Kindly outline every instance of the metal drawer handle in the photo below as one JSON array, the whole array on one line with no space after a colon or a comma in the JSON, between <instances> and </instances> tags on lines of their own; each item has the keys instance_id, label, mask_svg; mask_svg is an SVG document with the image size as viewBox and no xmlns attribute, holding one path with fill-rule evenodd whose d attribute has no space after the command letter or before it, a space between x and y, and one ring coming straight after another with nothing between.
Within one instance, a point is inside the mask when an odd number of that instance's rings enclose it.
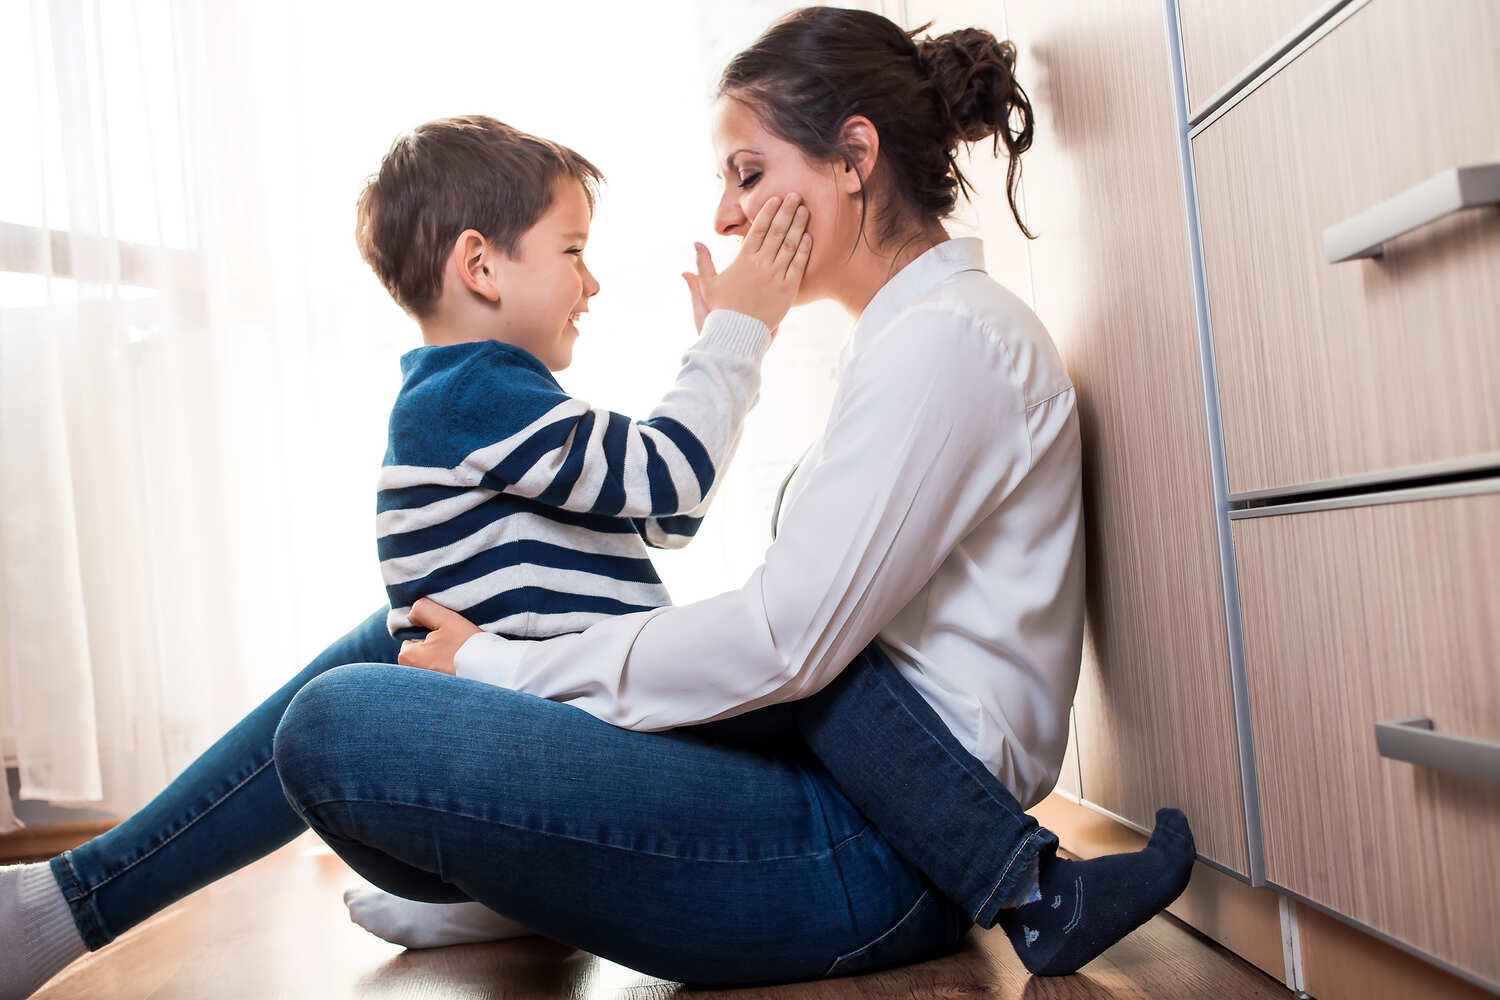
<instances>
[{"instance_id":1,"label":"metal drawer handle","mask_svg":"<svg viewBox=\"0 0 1500 1000\"><path fill-rule=\"evenodd\" d=\"M1477 739L1454 736L1436 732L1431 718L1418 716L1389 721L1377 721L1374 725L1378 751L1382 757L1409 762L1434 769L1483 780L1500 782L1500 743Z\"/></svg>"},{"instance_id":2,"label":"metal drawer handle","mask_svg":"<svg viewBox=\"0 0 1500 1000\"><path fill-rule=\"evenodd\" d=\"M1324 245L1328 263L1334 263L1382 255L1384 242L1460 210L1500 202L1500 162L1449 168L1395 196L1325 230Z\"/></svg>"}]
</instances>

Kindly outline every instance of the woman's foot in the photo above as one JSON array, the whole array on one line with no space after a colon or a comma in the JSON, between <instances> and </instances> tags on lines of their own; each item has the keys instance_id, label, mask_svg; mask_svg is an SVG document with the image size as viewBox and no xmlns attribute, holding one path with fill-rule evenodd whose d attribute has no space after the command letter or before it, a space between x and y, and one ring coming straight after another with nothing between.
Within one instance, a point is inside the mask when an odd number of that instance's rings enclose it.
<instances>
[{"instance_id":1,"label":"woman's foot","mask_svg":"<svg viewBox=\"0 0 1500 1000\"><path fill-rule=\"evenodd\" d=\"M77 930L69 907L47 863L0 867L0 1000L20 1000L29 996L74 960L86 953L87 949Z\"/></svg>"},{"instance_id":2,"label":"woman's foot","mask_svg":"<svg viewBox=\"0 0 1500 1000\"><path fill-rule=\"evenodd\" d=\"M1175 808L1158 810L1155 829L1146 848L1138 852L1113 855L1086 861L1066 861L1049 852L1040 859L1039 870L1041 900L1001 912L998 919L1026 967L1037 975L1064 975L1074 972L1169 905L1187 887L1196 853L1192 834L1185 816Z\"/></svg>"},{"instance_id":3,"label":"woman's foot","mask_svg":"<svg viewBox=\"0 0 1500 1000\"><path fill-rule=\"evenodd\" d=\"M344 891L344 899L352 921L373 934L389 942L414 949L501 940L534 934L531 930L496 913L478 902L430 903L410 900L373 888L355 888Z\"/></svg>"}]
</instances>

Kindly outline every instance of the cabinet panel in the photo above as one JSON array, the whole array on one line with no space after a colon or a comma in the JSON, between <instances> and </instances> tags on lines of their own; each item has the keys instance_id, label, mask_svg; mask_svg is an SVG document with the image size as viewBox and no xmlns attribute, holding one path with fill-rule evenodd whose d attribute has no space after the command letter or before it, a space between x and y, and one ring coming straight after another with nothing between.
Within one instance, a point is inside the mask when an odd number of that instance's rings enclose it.
<instances>
[{"instance_id":1,"label":"cabinet panel","mask_svg":"<svg viewBox=\"0 0 1500 1000\"><path fill-rule=\"evenodd\" d=\"M1500 985L1500 785L1379 756L1373 730L1376 720L1429 716L1441 733L1500 742L1500 491L1483 495L1244 519L1234 526L1268 879Z\"/></svg>"},{"instance_id":2,"label":"cabinet panel","mask_svg":"<svg viewBox=\"0 0 1500 1000\"><path fill-rule=\"evenodd\" d=\"M1203 248L1231 492L1245 492L1450 462L1500 463L1500 209L1493 205L1452 215L1386 242L1383 257L1330 264L1325 257L1323 231L1452 167L1500 160L1500 6L1488 0L1373 0L1193 139Z\"/></svg>"},{"instance_id":3,"label":"cabinet panel","mask_svg":"<svg viewBox=\"0 0 1500 1000\"><path fill-rule=\"evenodd\" d=\"M1176 805L1189 814L1202 855L1243 874L1248 866L1239 765L1182 192L1162 8L1156 0L1010 0L1005 9L1010 34L1021 50L1017 74L1032 96L1037 116L1036 143L1023 159L1027 220L1040 237L1029 246L1036 309L1059 346L1077 388L1085 455L1088 632L1075 713L1083 797L1149 829L1157 806Z\"/></svg>"},{"instance_id":4,"label":"cabinet panel","mask_svg":"<svg viewBox=\"0 0 1500 1000\"><path fill-rule=\"evenodd\" d=\"M1222 88L1328 5L1328 0L1257 0L1253 2L1226 2L1222 0L1177 0L1190 114Z\"/></svg>"}]
</instances>

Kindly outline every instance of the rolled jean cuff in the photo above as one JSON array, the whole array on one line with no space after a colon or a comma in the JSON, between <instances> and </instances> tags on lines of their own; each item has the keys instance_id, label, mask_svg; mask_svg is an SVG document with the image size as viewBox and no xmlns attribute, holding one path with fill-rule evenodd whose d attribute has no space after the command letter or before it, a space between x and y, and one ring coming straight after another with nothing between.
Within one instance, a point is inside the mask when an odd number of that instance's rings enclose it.
<instances>
[{"instance_id":1,"label":"rolled jean cuff","mask_svg":"<svg viewBox=\"0 0 1500 1000\"><path fill-rule=\"evenodd\" d=\"M69 857L72 851L65 851L50 860L50 867L53 875L62 891L81 938L90 951L95 951L110 943L116 935L108 931L104 926L93 895L83 889Z\"/></svg>"},{"instance_id":2,"label":"rolled jean cuff","mask_svg":"<svg viewBox=\"0 0 1500 1000\"><path fill-rule=\"evenodd\" d=\"M990 893L971 916L976 924L984 928L992 928L996 923L1001 910L1018 905L1015 899L1030 890L1039 873L1039 864L1043 852L1055 852L1058 842L1057 835L1037 825L1016 848Z\"/></svg>"}]
</instances>

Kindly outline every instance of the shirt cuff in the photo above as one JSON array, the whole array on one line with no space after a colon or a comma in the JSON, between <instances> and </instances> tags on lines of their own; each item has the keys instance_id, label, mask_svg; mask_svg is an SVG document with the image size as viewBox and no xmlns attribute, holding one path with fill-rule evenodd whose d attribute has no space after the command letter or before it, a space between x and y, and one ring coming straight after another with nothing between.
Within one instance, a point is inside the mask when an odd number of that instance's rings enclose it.
<instances>
[{"instance_id":1,"label":"shirt cuff","mask_svg":"<svg viewBox=\"0 0 1500 1000\"><path fill-rule=\"evenodd\" d=\"M466 678L501 687L512 688L514 677L520 662L521 652L518 644L482 630L472 636L462 644L455 654L454 663L456 676Z\"/></svg>"},{"instance_id":2,"label":"shirt cuff","mask_svg":"<svg viewBox=\"0 0 1500 1000\"><path fill-rule=\"evenodd\" d=\"M758 361L767 351L771 343L771 332L764 322L751 316L731 310L719 309L709 313L705 320L701 336L694 346L698 348L706 348L736 356Z\"/></svg>"}]
</instances>

